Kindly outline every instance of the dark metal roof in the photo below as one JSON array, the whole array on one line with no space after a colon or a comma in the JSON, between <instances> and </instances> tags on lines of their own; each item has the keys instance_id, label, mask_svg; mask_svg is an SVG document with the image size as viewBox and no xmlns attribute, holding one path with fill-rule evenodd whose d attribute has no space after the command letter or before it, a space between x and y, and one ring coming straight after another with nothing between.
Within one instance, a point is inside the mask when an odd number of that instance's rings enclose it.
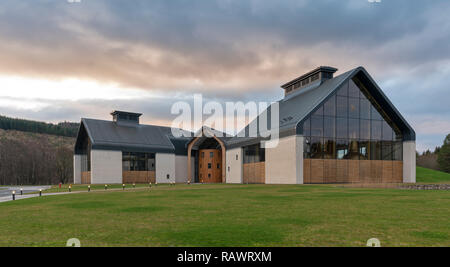
<instances>
[{"instance_id":1,"label":"dark metal roof","mask_svg":"<svg viewBox=\"0 0 450 267\"><path fill-rule=\"evenodd\" d=\"M85 128L92 143L92 149L118 150L136 152L151 152L182 153L181 148L184 148L184 143L189 141L191 138L187 137L175 138L171 133L171 128L160 126L138 124L134 125L126 125L111 121L98 120L92 119L82 119L82 124Z\"/></svg>"},{"instance_id":2,"label":"dark metal roof","mask_svg":"<svg viewBox=\"0 0 450 267\"><path fill-rule=\"evenodd\" d=\"M363 67L359 67L327 80L316 86L302 89L292 94L277 102L279 105L279 131L280 137L302 134L302 130L299 126L304 119L324 102L335 91L344 83L355 76L364 82L375 99L392 120L399 126L403 133L404 140L415 140L415 134L412 128L401 115L374 81ZM226 143L230 148L255 144L266 138L261 138L265 133L260 133L258 128L257 137L249 137L249 127L255 124L258 126L258 119L264 114L268 120L267 124L270 129L270 122L271 106L261 114L247 126L243 130L240 134L247 137L234 137Z\"/></svg>"}]
</instances>

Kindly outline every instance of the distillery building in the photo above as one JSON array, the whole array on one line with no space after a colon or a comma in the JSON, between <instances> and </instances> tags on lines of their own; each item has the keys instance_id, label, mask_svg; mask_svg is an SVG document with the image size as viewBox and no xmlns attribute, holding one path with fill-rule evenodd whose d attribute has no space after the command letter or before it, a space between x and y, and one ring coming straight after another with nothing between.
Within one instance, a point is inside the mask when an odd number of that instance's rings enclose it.
<instances>
[{"instance_id":1,"label":"distillery building","mask_svg":"<svg viewBox=\"0 0 450 267\"><path fill-rule=\"evenodd\" d=\"M112 111L112 120L82 119L74 150L74 183L91 184L169 182L184 183L188 182L219 183L306 184L337 183L415 183L415 132L363 67L358 67L335 77L336 68L329 67L319 67L281 86L285 97L277 102L279 113L279 138L274 146L262 145L274 141L263 137L247 135L252 124L270 118L271 106L243 130L243 135L229 136L204 126L195 133L184 132L186 137L175 137L169 127L141 124L139 113Z\"/></svg>"}]
</instances>

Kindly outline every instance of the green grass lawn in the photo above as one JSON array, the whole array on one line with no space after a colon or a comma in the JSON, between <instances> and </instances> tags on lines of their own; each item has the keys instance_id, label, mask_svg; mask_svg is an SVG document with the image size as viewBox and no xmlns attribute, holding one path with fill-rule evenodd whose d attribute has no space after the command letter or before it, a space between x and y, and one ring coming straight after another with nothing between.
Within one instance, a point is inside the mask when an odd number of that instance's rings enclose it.
<instances>
[{"instance_id":1,"label":"green grass lawn","mask_svg":"<svg viewBox=\"0 0 450 267\"><path fill-rule=\"evenodd\" d=\"M12 202L0 203L0 246L63 246L69 238L78 238L83 246L364 246L368 238L378 238L383 246L450 246L450 192L389 189L346 188L324 185L180 185L174 186L162 185L155 188L123 191L102 190L86 193L33 198Z\"/></svg>"},{"instance_id":2,"label":"green grass lawn","mask_svg":"<svg viewBox=\"0 0 450 267\"><path fill-rule=\"evenodd\" d=\"M450 173L447 173L421 167L417 167L416 170L416 182L419 183L450 183Z\"/></svg>"}]
</instances>

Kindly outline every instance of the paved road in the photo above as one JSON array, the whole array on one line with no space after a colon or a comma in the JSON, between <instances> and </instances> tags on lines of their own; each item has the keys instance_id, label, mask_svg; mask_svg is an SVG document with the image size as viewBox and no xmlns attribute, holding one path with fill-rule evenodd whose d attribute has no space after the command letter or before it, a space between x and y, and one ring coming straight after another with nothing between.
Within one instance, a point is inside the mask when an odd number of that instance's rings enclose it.
<instances>
[{"instance_id":1,"label":"paved road","mask_svg":"<svg viewBox=\"0 0 450 267\"><path fill-rule=\"evenodd\" d=\"M24 195L25 194L27 193L38 192L40 188L41 189L43 190L48 189L51 187L49 186L14 186L10 187L1 187L0 190L0 202L6 201L11 199L12 197L12 191L16 191L16 195L17 199L30 197L36 195L28 195L20 196L20 190L22 187Z\"/></svg>"}]
</instances>

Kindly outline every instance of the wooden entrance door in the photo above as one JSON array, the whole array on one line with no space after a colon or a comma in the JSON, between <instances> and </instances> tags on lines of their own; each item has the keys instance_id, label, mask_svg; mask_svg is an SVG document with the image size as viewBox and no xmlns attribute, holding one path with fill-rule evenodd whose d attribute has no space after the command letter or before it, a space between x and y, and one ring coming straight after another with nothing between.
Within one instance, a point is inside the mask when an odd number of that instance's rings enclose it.
<instances>
[{"instance_id":1,"label":"wooden entrance door","mask_svg":"<svg viewBox=\"0 0 450 267\"><path fill-rule=\"evenodd\" d=\"M200 149L199 152L198 171L199 169L199 181L205 183L222 183L222 155L221 150L217 149Z\"/></svg>"}]
</instances>

